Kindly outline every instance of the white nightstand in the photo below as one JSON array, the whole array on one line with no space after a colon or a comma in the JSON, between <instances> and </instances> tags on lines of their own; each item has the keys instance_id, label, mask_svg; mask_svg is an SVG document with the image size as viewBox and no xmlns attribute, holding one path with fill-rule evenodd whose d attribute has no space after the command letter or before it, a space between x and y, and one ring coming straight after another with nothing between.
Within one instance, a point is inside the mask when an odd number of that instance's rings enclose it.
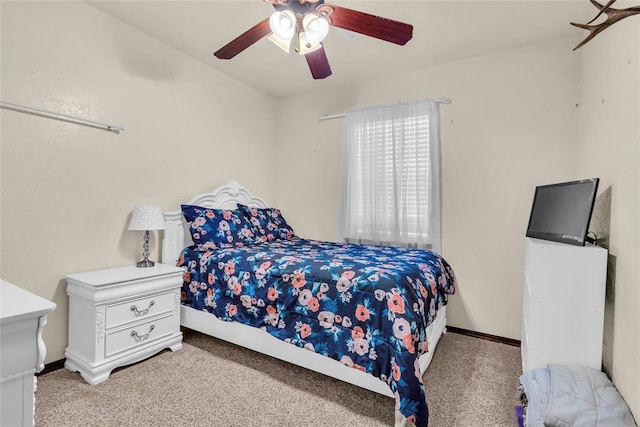
<instances>
[{"instance_id":1,"label":"white nightstand","mask_svg":"<svg viewBox=\"0 0 640 427\"><path fill-rule=\"evenodd\" d=\"M183 268L157 263L154 267L140 268L132 266L66 275L69 300L69 333L65 367L72 371L79 371L87 383L96 384L106 380L114 368L140 361L166 348L176 351L182 348L182 334L180 330L180 293Z\"/></svg>"},{"instance_id":2,"label":"white nightstand","mask_svg":"<svg viewBox=\"0 0 640 427\"><path fill-rule=\"evenodd\" d=\"M0 289L0 426L34 426L34 410L36 382L35 373L41 371L44 367L46 348L42 338L42 331L47 321L47 314L56 308L56 304L31 293L1 279Z\"/></svg>"}]
</instances>

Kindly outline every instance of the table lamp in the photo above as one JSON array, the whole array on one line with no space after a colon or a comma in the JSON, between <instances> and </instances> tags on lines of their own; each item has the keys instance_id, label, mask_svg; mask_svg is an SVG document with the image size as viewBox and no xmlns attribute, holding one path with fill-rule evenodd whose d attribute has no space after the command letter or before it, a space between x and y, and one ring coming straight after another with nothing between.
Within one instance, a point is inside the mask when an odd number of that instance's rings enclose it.
<instances>
[{"instance_id":1,"label":"table lamp","mask_svg":"<svg viewBox=\"0 0 640 427\"><path fill-rule=\"evenodd\" d=\"M149 255L149 230L165 230L165 221L160 206L152 205L136 205L128 229L131 230L136 230L145 231L143 249L143 257L144 259L136 264L137 267L152 267L156 264L148 259Z\"/></svg>"}]
</instances>

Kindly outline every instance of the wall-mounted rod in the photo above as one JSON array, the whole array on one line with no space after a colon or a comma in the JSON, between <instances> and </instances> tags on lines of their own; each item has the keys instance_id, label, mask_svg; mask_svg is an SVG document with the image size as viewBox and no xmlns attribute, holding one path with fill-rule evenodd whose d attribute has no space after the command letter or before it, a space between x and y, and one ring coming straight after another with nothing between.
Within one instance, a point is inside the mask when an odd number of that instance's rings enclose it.
<instances>
[{"instance_id":1,"label":"wall-mounted rod","mask_svg":"<svg viewBox=\"0 0 640 427\"><path fill-rule=\"evenodd\" d=\"M332 120L337 119L344 118L346 117L346 113L342 113L340 114L328 115L322 116L317 118L318 123L328 120Z\"/></svg>"},{"instance_id":2,"label":"wall-mounted rod","mask_svg":"<svg viewBox=\"0 0 640 427\"><path fill-rule=\"evenodd\" d=\"M32 107L10 102L0 101L0 107L13 110L50 118L82 125L105 130L118 134L125 130L123 127L106 124L90 120L80 117L43 109Z\"/></svg>"},{"instance_id":3,"label":"wall-mounted rod","mask_svg":"<svg viewBox=\"0 0 640 427\"><path fill-rule=\"evenodd\" d=\"M317 119L318 123L320 123L324 121L329 120L337 119L346 117L346 113L342 113L340 114L328 115L322 116ZM447 98L435 98L437 99L432 99L433 102L444 104L450 104L451 100Z\"/></svg>"}]
</instances>

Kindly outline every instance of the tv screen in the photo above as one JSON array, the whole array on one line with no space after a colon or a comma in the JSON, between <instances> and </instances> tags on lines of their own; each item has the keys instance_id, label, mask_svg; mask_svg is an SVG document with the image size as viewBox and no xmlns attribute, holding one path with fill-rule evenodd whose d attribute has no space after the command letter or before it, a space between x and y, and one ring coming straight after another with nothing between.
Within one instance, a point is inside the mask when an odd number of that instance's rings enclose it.
<instances>
[{"instance_id":1,"label":"tv screen","mask_svg":"<svg viewBox=\"0 0 640 427\"><path fill-rule=\"evenodd\" d=\"M599 178L581 180L541 186L536 187L527 230L526 236L536 238L583 246L586 240L599 180Z\"/></svg>"}]
</instances>

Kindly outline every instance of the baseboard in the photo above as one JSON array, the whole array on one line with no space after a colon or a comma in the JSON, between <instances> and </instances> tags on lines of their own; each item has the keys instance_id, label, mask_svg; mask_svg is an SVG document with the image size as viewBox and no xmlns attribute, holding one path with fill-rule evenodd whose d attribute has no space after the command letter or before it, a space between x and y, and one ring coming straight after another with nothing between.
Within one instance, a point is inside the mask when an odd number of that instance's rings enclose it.
<instances>
[{"instance_id":1,"label":"baseboard","mask_svg":"<svg viewBox=\"0 0 640 427\"><path fill-rule=\"evenodd\" d=\"M451 326L447 325L447 331L450 332L473 337L484 339L490 341L496 342L512 346L519 347L521 346L521 341L489 334L484 333Z\"/></svg>"},{"instance_id":2,"label":"baseboard","mask_svg":"<svg viewBox=\"0 0 640 427\"><path fill-rule=\"evenodd\" d=\"M62 358L64 359L62 359L45 364L44 369L35 375L38 376L63 368L66 359Z\"/></svg>"},{"instance_id":3,"label":"baseboard","mask_svg":"<svg viewBox=\"0 0 640 427\"><path fill-rule=\"evenodd\" d=\"M459 334L483 339L508 345L517 347L521 347L521 342L517 340L479 332L451 326L447 325L447 332L455 333ZM64 368L65 358L45 364L44 369L35 375L37 376L52 372L59 369Z\"/></svg>"}]
</instances>

